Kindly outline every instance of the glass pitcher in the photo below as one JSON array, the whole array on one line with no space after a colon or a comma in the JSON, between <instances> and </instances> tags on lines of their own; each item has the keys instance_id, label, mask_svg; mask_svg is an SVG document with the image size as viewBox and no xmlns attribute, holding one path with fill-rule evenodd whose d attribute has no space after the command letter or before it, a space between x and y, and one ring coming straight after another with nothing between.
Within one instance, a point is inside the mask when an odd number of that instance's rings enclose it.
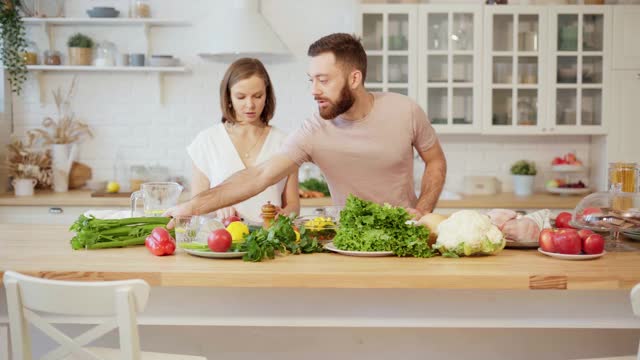
<instances>
[{"instance_id":1,"label":"glass pitcher","mask_svg":"<svg viewBox=\"0 0 640 360\"><path fill-rule=\"evenodd\" d=\"M168 209L177 205L179 197L184 187L174 182L149 182L141 184L141 190L133 192L131 196L131 216L133 217L136 207L138 199L142 198L144 203L144 216L150 217L161 216Z\"/></svg>"}]
</instances>

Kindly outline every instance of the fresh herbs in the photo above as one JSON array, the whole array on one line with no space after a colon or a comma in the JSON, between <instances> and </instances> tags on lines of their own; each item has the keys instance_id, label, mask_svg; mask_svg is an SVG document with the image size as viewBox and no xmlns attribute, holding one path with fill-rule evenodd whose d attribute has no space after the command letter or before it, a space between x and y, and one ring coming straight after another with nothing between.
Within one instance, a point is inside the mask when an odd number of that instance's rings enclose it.
<instances>
[{"instance_id":1,"label":"fresh herbs","mask_svg":"<svg viewBox=\"0 0 640 360\"><path fill-rule=\"evenodd\" d=\"M279 216L272 225L267 229L261 228L250 233L241 244L238 251L247 251L242 260L247 261L258 262L267 259L273 259L278 252L282 254L294 254L322 252L323 248L316 240L309 237L304 227L300 227L300 239L298 243L291 217Z\"/></svg>"},{"instance_id":2,"label":"fresh herbs","mask_svg":"<svg viewBox=\"0 0 640 360\"><path fill-rule=\"evenodd\" d=\"M428 244L429 231L426 227L407 224L410 216L404 208L391 206L387 204L381 205L360 199L356 196L350 195L347 199L346 204L340 215L340 226L336 236L333 240L334 245L339 249L353 251L391 251L398 256L430 257L435 254Z\"/></svg>"},{"instance_id":3,"label":"fresh herbs","mask_svg":"<svg viewBox=\"0 0 640 360\"><path fill-rule=\"evenodd\" d=\"M68 230L76 232L76 236L71 239L71 245L74 250L85 249L97 249L123 247L137 245L144 245L146 237L152 232L155 227L166 225L170 219L165 217L148 217L117 219L98 219L94 217L86 217L82 214L71 226ZM175 237L175 233L171 229L170 234Z\"/></svg>"},{"instance_id":4,"label":"fresh herbs","mask_svg":"<svg viewBox=\"0 0 640 360\"><path fill-rule=\"evenodd\" d=\"M300 188L304 190L311 191L315 191L323 193L326 196L330 196L330 192L328 186L326 182L320 179L314 178L310 178L306 180L299 183Z\"/></svg>"}]
</instances>

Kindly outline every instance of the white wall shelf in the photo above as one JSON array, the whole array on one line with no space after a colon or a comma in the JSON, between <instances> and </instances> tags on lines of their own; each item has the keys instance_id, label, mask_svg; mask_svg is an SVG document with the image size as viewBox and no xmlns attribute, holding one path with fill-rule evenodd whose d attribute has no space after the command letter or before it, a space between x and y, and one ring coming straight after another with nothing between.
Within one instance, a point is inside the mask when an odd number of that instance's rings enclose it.
<instances>
[{"instance_id":1,"label":"white wall shelf","mask_svg":"<svg viewBox=\"0 0 640 360\"><path fill-rule=\"evenodd\" d=\"M125 67L121 66L106 67L88 66L64 66L32 65L27 67L28 70L35 73L38 82L39 90L40 103L44 104L46 96L43 89L45 90L43 73L50 72L75 72L114 73L138 73L155 74L158 85L157 99L159 104L164 104L164 75L168 73L185 73L189 70L184 67L151 67L147 66L143 67L129 66Z\"/></svg>"},{"instance_id":2,"label":"white wall shelf","mask_svg":"<svg viewBox=\"0 0 640 360\"><path fill-rule=\"evenodd\" d=\"M152 54L151 28L160 27L190 26L189 22L182 20L150 18L23 18L25 25L40 26L47 37L48 49L56 49L54 28L60 26L139 26L142 30L145 42L145 49L146 59L150 59ZM158 83L158 103L162 104L164 100L164 75L168 73L186 73L187 69L183 67L153 67L149 66L141 67L129 66L125 67L121 66L107 67L58 65L60 66L32 65L26 68L36 74L40 91L40 102L44 103L45 98L43 82L44 78L43 73L50 72L82 72L115 73L119 72L126 73L145 73L155 75Z\"/></svg>"},{"instance_id":3,"label":"white wall shelf","mask_svg":"<svg viewBox=\"0 0 640 360\"><path fill-rule=\"evenodd\" d=\"M74 25L112 26L138 26L142 25L158 27L175 26L188 26L189 22L182 20L148 18L23 18L24 25L55 25L59 26Z\"/></svg>"},{"instance_id":4,"label":"white wall shelf","mask_svg":"<svg viewBox=\"0 0 640 360\"><path fill-rule=\"evenodd\" d=\"M130 72L153 73L182 73L187 72L187 68L183 67L166 67L134 66L107 66L103 67L93 66L73 66L61 65L57 66L49 65L31 65L26 67L30 71L59 72L79 71L90 72Z\"/></svg>"}]
</instances>

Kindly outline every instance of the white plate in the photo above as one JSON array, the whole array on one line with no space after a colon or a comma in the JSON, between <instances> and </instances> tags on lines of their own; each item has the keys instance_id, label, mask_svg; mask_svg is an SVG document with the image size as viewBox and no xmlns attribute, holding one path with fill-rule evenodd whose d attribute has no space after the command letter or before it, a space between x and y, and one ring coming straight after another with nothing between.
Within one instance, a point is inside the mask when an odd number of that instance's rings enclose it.
<instances>
[{"instance_id":1,"label":"white plate","mask_svg":"<svg viewBox=\"0 0 640 360\"><path fill-rule=\"evenodd\" d=\"M539 252L548 256L560 259L567 260L586 260L598 258L605 255L606 251L601 252L603 253L590 255L589 254L575 255L573 255L554 253L544 251L540 248L537 248Z\"/></svg>"},{"instance_id":2,"label":"white plate","mask_svg":"<svg viewBox=\"0 0 640 360\"><path fill-rule=\"evenodd\" d=\"M564 164L562 165L552 165L552 171L561 172L578 172L585 171L586 167L582 165L570 165Z\"/></svg>"},{"instance_id":3,"label":"white plate","mask_svg":"<svg viewBox=\"0 0 640 360\"><path fill-rule=\"evenodd\" d=\"M505 247L508 248L535 248L539 247L539 242L537 241L525 241L527 242L519 241L515 241L507 239Z\"/></svg>"},{"instance_id":4,"label":"white plate","mask_svg":"<svg viewBox=\"0 0 640 360\"><path fill-rule=\"evenodd\" d=\"M190 249L181 249L190 254L196 256L208 258L224 259L237 258L242 258L247 252L220 252L202 251Z\"/></svg>"},{"instance_id":5,"label":"white plate","mask_svg":"<svg viewBox=\"0 0 640 360\"><path fill-rule=\"evenodd\" d=\"M334 242L330 242L326 244L325 243L324 248L330 251L338 253L343 255L361 257L376 257L393 256L394 254L393 252L389 251L368 252L364 251L353 251L341 250L335 247Z\"/></svg>"},{"instance_id":6,"label":"white plate","mask_svg":"<svg viewBox=\"0 0 640 360\"><path fill-rule=\"evenodd\" d=\"M591 191L589 188L558 188L560 187L555 188L547 187L546 190L551 193L558 194L567 194L571 195L576 194L576 195L588 193Z\"/></svg>"}]
</instances>

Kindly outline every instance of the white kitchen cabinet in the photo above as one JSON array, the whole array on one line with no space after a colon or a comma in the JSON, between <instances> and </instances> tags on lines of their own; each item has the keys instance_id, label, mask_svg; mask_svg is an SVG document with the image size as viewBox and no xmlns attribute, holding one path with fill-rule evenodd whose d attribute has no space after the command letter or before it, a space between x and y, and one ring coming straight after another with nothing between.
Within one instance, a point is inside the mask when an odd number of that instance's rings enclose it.
<instances>
[{"instance_id":1,"label":"white kitchen cabinet","mask_svg":"<svg viewBox=\"0 0 640 360\"><path fill-rule=\"evenodd\" d=\"M613 13L614 24L613 27L613 69L617 70L622 69L640 69L640 42L638 38L640 34L640 6L615 6Z\"/></svg>"},{"instance_id":2,"label":"white kitchen cabinet","mask_svg":"<svg viewBox=\"0 0 640 360\"><path fill-rule=\"evenodd\" d=\"M362 43L367 54L367 72L365 82L366 88L371 91L385 91L401 93L415 99L417 95L417 69L416 65L417 41L416 37L417 31L417 6L410 6L398 4L393 5L362 5L361 12L361 31Z\"/></svg>"},{"instance_id":3,"label":"white kitchen cabinet","mask_svg":"<svg viewBox=\"0 0 640 360\"><path fill-rule=\"evenodd\" d=\"M566 134L606 134L605 116L608 112L608 104L606 100L609 94L611 50L611 8L607 6L557 6L550 9L550 31L549 44L550 68L548 81L550 85L548 93L549 105L547 131Z\"/></svg>"},{"instance_id":4,"label":"white kitchen cabinet","mask_svg":"<svg viewBox=\"0 0 640 360\"><path fill-rule=\"evenodd\" d=\"M607 140L607 161L612 162L618 161L629 162L640 162L640 142L637 140L640 133L640 96L640 70L626 70L624 71L614 71L612 78L612 118L616 120L612 125Z\"/></svg>"},{"instance_id":5,"label":"white kitchen cabinet","mask_svg":"<svg viewBox=\"0 0 640 360\"><path fill-rule=\"evenodd\" d=\"M427 112L433 126L440 133L478 133L481 129L480 109L481 105L481 77L482 11L482 5L446 4L426 4L418 6L418 102Z\"/></svg>"},{"instance_id":6,"label":"white kitchen cabinet","mask_svg":"<svg viewBox=\"0 0 640 360\"><path fill-rule=\"evenodd\" d=\"M547 70L548 24L547 20L548 16L547 7L539 6L489 6L485 6L484 67L484 132L492 134L533 134L542 132L546 123L545 112L547 101L544 95L545 78Z\"/></svg>"}]
</instances>

